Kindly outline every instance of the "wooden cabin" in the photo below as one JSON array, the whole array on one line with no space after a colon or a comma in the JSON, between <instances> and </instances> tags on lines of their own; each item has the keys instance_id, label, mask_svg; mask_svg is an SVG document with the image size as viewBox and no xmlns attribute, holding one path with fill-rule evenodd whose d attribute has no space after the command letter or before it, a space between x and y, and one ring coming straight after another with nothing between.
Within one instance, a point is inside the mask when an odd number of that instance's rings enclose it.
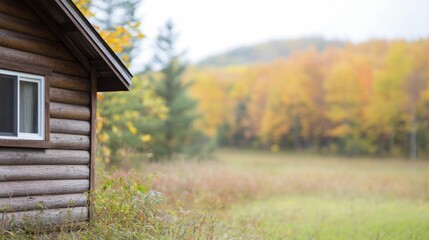
<instances>
[{"instance_id":1,"label":"wooden cabin","mask_svg":"<svg viewBox=\"0 0 429 240\"><path fill-rule=\"evenodd\" d=\"M90 199L87 195L88 191L94 188L95 155L96 93L106 91L125 91L129 89L132 76L120 60L82 14L70 0L0 0L0 211L0 228L9 228L12 221L19 224L19 219L36 217L46 224L61 224L65 218L83 222L91 219L92 215Z\"/></svg>"}]
</instances>

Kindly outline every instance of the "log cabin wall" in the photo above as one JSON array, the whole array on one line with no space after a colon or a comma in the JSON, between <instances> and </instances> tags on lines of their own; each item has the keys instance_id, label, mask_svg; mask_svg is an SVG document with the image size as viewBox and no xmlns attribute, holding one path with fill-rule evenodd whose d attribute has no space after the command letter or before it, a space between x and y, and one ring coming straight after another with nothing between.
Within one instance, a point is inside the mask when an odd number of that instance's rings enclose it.
<instances>
[{"instance_id":1,"label":"log cabin wall","mask_svg":"<svg viewBox=\"0 0 429 240\"><path fill-rule=\"evenodd\" d=\"M88 200L86 194L92 184L91 163L94 156L94 143L91 145L91 134L94 138L94 118L95 94L91 80L91 71L85 69L73 55L61 42L57 35L48 28L34 11L24 1L8 0L0 0L0 69L19 71L36 74L45 73L47 86L46 99L46 141L40 141L0 140L0 216L0 227L8 227L9 221L12 217L37 216L43 220L45 224L59 224L71 216L74 221L87 221L89 217Z\"/></svg>"}]
</instances>

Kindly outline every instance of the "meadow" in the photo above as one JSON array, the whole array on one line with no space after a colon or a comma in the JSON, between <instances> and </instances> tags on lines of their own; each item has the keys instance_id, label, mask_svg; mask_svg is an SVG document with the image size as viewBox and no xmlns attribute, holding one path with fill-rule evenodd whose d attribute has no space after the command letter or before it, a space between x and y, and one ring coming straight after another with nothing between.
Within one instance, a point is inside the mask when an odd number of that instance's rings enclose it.
<instances>
[{"instance_id":1,"label":"meadow","mask_svg":"<svg viewBox=\"0 0 429 240\"><path fill-rule=\"evenodd\" d=\"M218 151L213 159L201 161L179 160L159 162L141 161L138 154L132 155L124 168L108 171L98 171L98 185L95 194L95 219L89 225L76 227L72 232L66 226L53 235L36 226L12 231L0 232L0 238L33 239L208 239L314 239L322 240L335 239L384 239L388 240L403 239L429 239L429 162L424 160L383 159L356 157L321 156L313 154L282 152L275 153L252 150L223 149Z\"/></svg>"},{"instance_id":2,"label":"meadow","mask_svg":"<svg viewBox=\"0 0 429 240\"><path fill-rule=\"evenodd\" d=\"M429 162L398 159L350 158L299 153L275 153L255 151L247 151L226 149L218 152L216 160L195 162L182 161L155 163L144 163L141 167L141 174L157 173L153 181L153 188L165 195L165 199L171 203L178 204L192 211L207 211L220 224L229 228L233 232L240 233L244 239L429 239Z\"/></svg>"}]
</instances>

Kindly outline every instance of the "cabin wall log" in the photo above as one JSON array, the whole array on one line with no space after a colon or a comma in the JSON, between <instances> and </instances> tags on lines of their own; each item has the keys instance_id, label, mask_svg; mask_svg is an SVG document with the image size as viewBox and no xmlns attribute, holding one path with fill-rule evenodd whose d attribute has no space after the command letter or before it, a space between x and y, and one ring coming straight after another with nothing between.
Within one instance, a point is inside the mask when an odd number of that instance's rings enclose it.
<instances>
[{"instance_id":1,"label":"cabin wall log","mask_svg":"<svg viewBox=\"0 0 429 240\"><path fill-rule=\"evenodd\" d=\"M39 211L30 211L9 213L5 213L0 220L0 225L4 229L8 229L16 227L21 227L30 225L38 226L42 225L49 226L53 225L58 226L62 224L81 222L87 220L88 211L88 207L77 207L73 208L66 208L54 209Z\"/></svg>"},{"instance_id":2,"label":"cabin wall log","mask_svg":"<svg viewBox=\"0 0 429 240\"><path fill-rule=\"evenodd\" d=\"M75 61L75 59L60 42L56 41L48 40L41 38L21 33L17 33L13 31L2 29L0 29L0 45L6 47L13 49L30 52L41 55L69 61Z\"/></svg>"},{"instance_id":3,"label":"cabin wall log","mask_svg":"<svg viewBox=\"0 0 429 240\"><path fill-rule=\"evenodd\" d=\"M19 18L28 20L34 22L41 22L40 18L29 8L25 6L23 2L15 0L4 0L0 1L0 12L6 13L8 14Z\"/></svg>"},{"instance_id":4,"label":"cabin wall log","mask_svg":"<svg viewBox=\"0 0 429 240\"><path fill-rule=\"evenodd\" d=\"M13 16L0 12L0 28L14 31L18 33L22 33L31 36L39 37L44 39L51 40L57 40L57 38L47 27L40 23L30 21Z\"/></svg>"},{"instance_id":5,"label":"cabin wall log","mask_svg":"<svg viewBox=\"0 0 429 240\"><path fill-rule=\"evenodd\" d=\"M86 106L81 106L68 104L52 102L50 104L50 116L53 118L69 119L74 120L84 120L89 121L91 115L90 108Z\"/></svg>"},{"instance_id":6,"label":"cabin wall log","mask_svg":"<svg viewBox=\"0 0 429 240\"><path fill-rule=\"evenodd\" d=\"M87 70L83 68L83 66L78 63L74 62L57 59L36 54L28 52L22 51L0 46L0 58L22 63L27 64L53 69L53 71L63 73L69 74L73 76L84 77L88 76Z\"/></svg>"},{"instance_id":7,"label":"cabin wall log","mask_svg":"<svg viewBox=\"0 0 429 240\"><path fill-rule=\"evenodd\" d=\"M38 195L68 194L73 193L83 193L89 189L89 180L45 180L41 181L27 181L5 182L0 182L0 198L15 197Z\"/></svg>"},{"instance_id":8,"label":"cabin wall log","mask_svg":"<svg viewBox=\"0 0 429 240\"><path fill-rule=\"evenodd\" d=\"M64 134L51 133L50 136L51 137L50 142L51 147L61 149L86 150L90 150L90 140L89 136L78 135Z\"/></svg>"},{"instance_id":9,"label":"cabin wall log","mask_svg":"<svg viewBox=\"0 0 429 240\"><path fill-rule=\"evenodd\" d=\"M90 123L87 121L72 120L62 119L51 118L50 121L51 133L63 133L67 134L84 135L89 136L90 134Z\"/></svg>"},{"instance_id":10,"label":"cabin wall log","mask_svg":"<svg viewBox=\"0 0 429 240\"><path fill-rule=\"evenodd\" d=\"M41 196L30 196L10 198L0 198L0 214L6 212L14 212L36 210L42 210L59 208L80 207L85 207L88 200L86 194L82 194L69 194Z\"/></svg>"},{"instance_id":11,"label":"cabin wall log","mask_svg":"<svg viewBox=\"0 0 429 240\"><path fill-rule=\"evenodd\" d=\"M27 166L17 165L10 165L8 166L0 166L0 181L16 181L39 180L53 180L76 179L89 179L89 166L63 165L31 165Z\"/></svg>"},{"instance_id":12,"label":"cabin wall log","mask_svg":"<svg viewBox=\"0 0 429 240\"><path fill-rule=\"evenodd\" d=\"M58 88L50 87L50 97L51 101L61 103L71 104L80 105L84 105L88 106L90 102L90 98L89 93L80 91L76 91L63 89Z\"/></svg>"},{"instance_id":13,"label":"cabin wall log","mask_svg":"<svg viewBox=\"0 0 429 240\"><path fill-rule=\"evenodd\" d=\"M66 165L88 165L89 163L90 155L88 151L74 150L61 150L49 149L45 150L39 149L24 149L4 148L0 148L0 165Z\"/></svg>"},{"instance_id":14,"label":"cabin wall log","mask_svg":"<svg viewBox=\"0 0 429 240\"><path fill-rule=\"evenodd\" d=\"M88 80L86 79L74 77L62 74L53 74L51 78L50 86L53 87L72 90L88 92L90 91L90 85Z\"/></svg>"}]
</instances>

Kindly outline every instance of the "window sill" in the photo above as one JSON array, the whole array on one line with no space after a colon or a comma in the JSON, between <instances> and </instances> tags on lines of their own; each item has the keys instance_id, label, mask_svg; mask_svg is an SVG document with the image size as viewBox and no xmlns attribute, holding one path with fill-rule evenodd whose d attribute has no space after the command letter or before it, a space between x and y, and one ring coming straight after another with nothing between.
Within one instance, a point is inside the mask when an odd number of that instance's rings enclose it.
<instances>
[{"instance_id":1,"label":"window sill","mask_svg":"<svg viewBox=\"0 0 429 240\"><path fill-rule=\"evenodd\" d=\"M27 148L42 148L44 149L51 148L50 143L49 141L43 140L18 140L4 139L0 139L0 147L8 147Z\"/></svg>"}]
</instances>

